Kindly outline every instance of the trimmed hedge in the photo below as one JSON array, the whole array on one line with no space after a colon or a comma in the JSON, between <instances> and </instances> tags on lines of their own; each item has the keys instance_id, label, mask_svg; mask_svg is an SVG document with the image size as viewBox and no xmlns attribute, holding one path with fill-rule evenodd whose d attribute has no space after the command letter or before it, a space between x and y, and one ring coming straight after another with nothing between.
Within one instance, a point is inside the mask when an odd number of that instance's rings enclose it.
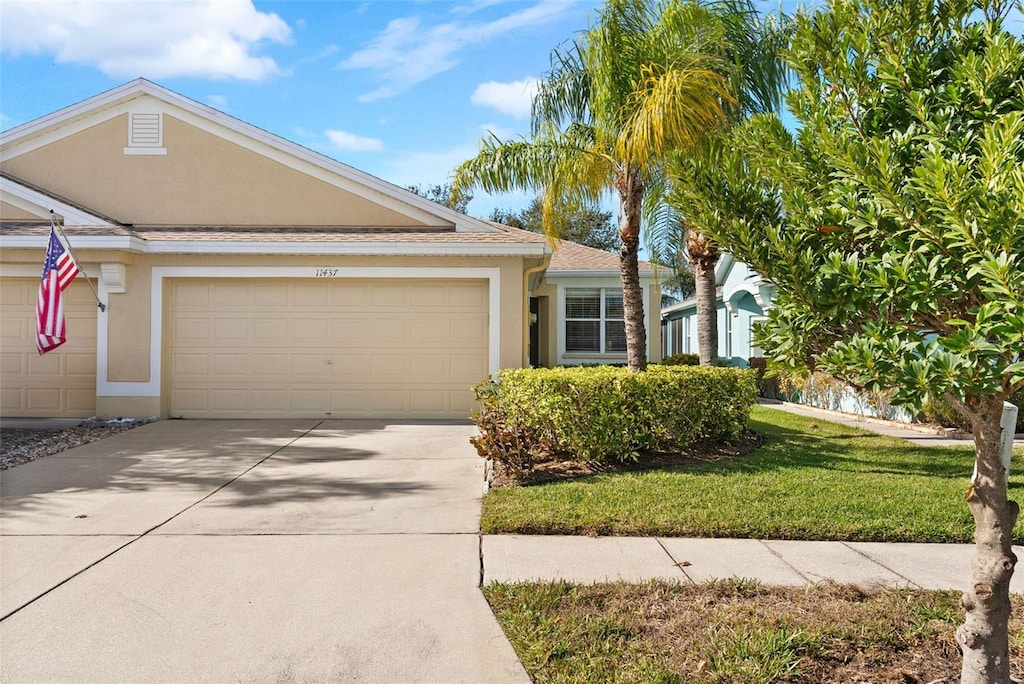
<instances>
[{"instance_id":1,"label":"trimmed hedge","mask_svg":"<svg viewBox=\"0 0 1024 684\"><path fill-rule=\"evenodd\" d=\"M484 382L475 388L483 409L473 415L482 434L473 441L481 456L492 458L519 472L528 472L535 462L554 453L587 462L636 462L644 452L680 451L695 443L735 439L743 433L757 393L753 372L745 369L651 366L646 372L634 373L624 369L607 367L501 370L498 383Z\"/></svg>"}]
</instances>

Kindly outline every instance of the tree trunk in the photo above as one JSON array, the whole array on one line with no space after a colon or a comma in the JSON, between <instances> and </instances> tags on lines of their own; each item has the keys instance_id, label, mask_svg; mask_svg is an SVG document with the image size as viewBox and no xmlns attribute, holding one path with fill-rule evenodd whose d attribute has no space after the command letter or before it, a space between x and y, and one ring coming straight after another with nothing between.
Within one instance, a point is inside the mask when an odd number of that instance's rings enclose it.
<instances>
[{"instance_id":1,"label":"tree trunk","mask_svg":"<svg viewBox=\"0 0 1024 684\"><path fill-rule=\"evenodd\" d=\"M718 334L715 268L720 258L720 252L714 242L698 231L688 228L686 235L686 248L695 276L696 316L698 346L700 365L711 366L715 364L718 354Z\"/></svg>"},{"instance_id":2,"label":"tree trunk","mask_svg":"<svg viewBox=\"0 0 1024 684\"><path fill-rule=\"evenodd\" d=\"M976 525L975 540L977 553L973 564L973 579L971 589L964 593L961 602L966 611L965 623L957 629L956 637L963 654L961 684L1002 684L1010 682L1008 623L1010 612L1009 585L1017 558L1012 551L1012 532L1020 510L1017 503L1007 498L1007 478L1001 464L999 443L1002 399L990 396L969 397L962 410L971 418L976 450L977 476L966 497Z\"/></svg>"},{"instance_id":3,"label":"tree trunk","mask_svg":"<svg viewBox=\"0 0 1024 684\"><path fill-rule=\"evenodd\" d=\"M642 182L632 172L621 173L615 184L620 196L620 272L623 290L623 309L627 350L627 361L629 370L634 372L647 370L647 339L644 321L643 290L640 284L638 259L641 207L644 190Z\"/></svg>"}]
</instances>

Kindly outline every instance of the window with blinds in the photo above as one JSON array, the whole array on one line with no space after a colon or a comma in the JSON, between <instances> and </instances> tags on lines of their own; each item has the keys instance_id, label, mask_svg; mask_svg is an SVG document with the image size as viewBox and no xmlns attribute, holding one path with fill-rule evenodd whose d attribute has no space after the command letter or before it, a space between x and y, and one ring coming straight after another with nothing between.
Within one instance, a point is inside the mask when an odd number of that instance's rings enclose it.
<instances>
[{"instance_id":1,"label":"window with blinds","mask_svg":"<svg viewBox=\"0 0 1024 684\"><path fill-rule=\"evenodd\" d=\"M626 344L622 296L621 291L603 288L568 288L565 293L566 353L594 353L605 354L626 352Z\"/></svg>"}]
</instances>

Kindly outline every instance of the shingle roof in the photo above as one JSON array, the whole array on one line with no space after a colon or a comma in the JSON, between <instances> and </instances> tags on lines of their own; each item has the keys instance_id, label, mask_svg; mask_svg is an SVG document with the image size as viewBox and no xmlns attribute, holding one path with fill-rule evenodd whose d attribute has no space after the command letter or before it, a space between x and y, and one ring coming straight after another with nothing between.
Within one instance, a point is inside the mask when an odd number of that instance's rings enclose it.
<instances>
[{"instance_id":1,"label":"shingle roof","mask_svg":"<svg viewBox=\"0 0 1024 684\"><path fill-rule=\"evenodd\" d=\"M198 227L146 226L68 226L64 228L69 237L85 236L133 237L146 241L225 243L250 242L287 243L348 243L467 244L546 244L549 240L544 235L499 224L493 224L499 232L457 232L451 229L366 228L282 227L226 227L220 226ZM618 271L619 255L568 241L558 241L555 245L548 271ZM0 236L47 236L49 229L49 222L0 222ZM641 261L640 270L650 270L650 264Z\"/></svg>"},{"instance_id":2,"label":"shingle roof","mask_svg":"<svg viewBox=\"0 0 1024 684\"><path fill-rule=\"evenodd\" d=\"M554 251L548 271L609 270L618 271L620 264L619 254L614 253L568 241L557 241L554 246ZM549 242L548 238L544 235L496 223L491 224L503 230L514 234L524 241L531 242ZM650 270L651 266L648 262L640 261L640 270Z\"/></svg>"}]
</instances>

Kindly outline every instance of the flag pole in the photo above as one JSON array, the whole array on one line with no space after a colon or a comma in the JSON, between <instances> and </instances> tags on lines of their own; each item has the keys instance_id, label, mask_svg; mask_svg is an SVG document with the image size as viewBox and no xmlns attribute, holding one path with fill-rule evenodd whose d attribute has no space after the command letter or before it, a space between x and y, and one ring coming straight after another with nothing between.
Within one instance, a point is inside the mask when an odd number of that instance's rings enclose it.
<instances>
[{"instance_id":1,"label":"flag pole","mask_svg":"<svg viewBox=\"0 0 1024 684\"><path fill-rule=\"evenodd\" d=\"M70 241L61 226L57 223L54 210L50 209L51 223L51 227L59 233L67 250L76 264L79 265L79 269L93 294L96 300L98 308L102 312L106 312L106 305L100 301L98 294L81 265L81 263L71 248Z\"/></svg>"}]
</instances>

